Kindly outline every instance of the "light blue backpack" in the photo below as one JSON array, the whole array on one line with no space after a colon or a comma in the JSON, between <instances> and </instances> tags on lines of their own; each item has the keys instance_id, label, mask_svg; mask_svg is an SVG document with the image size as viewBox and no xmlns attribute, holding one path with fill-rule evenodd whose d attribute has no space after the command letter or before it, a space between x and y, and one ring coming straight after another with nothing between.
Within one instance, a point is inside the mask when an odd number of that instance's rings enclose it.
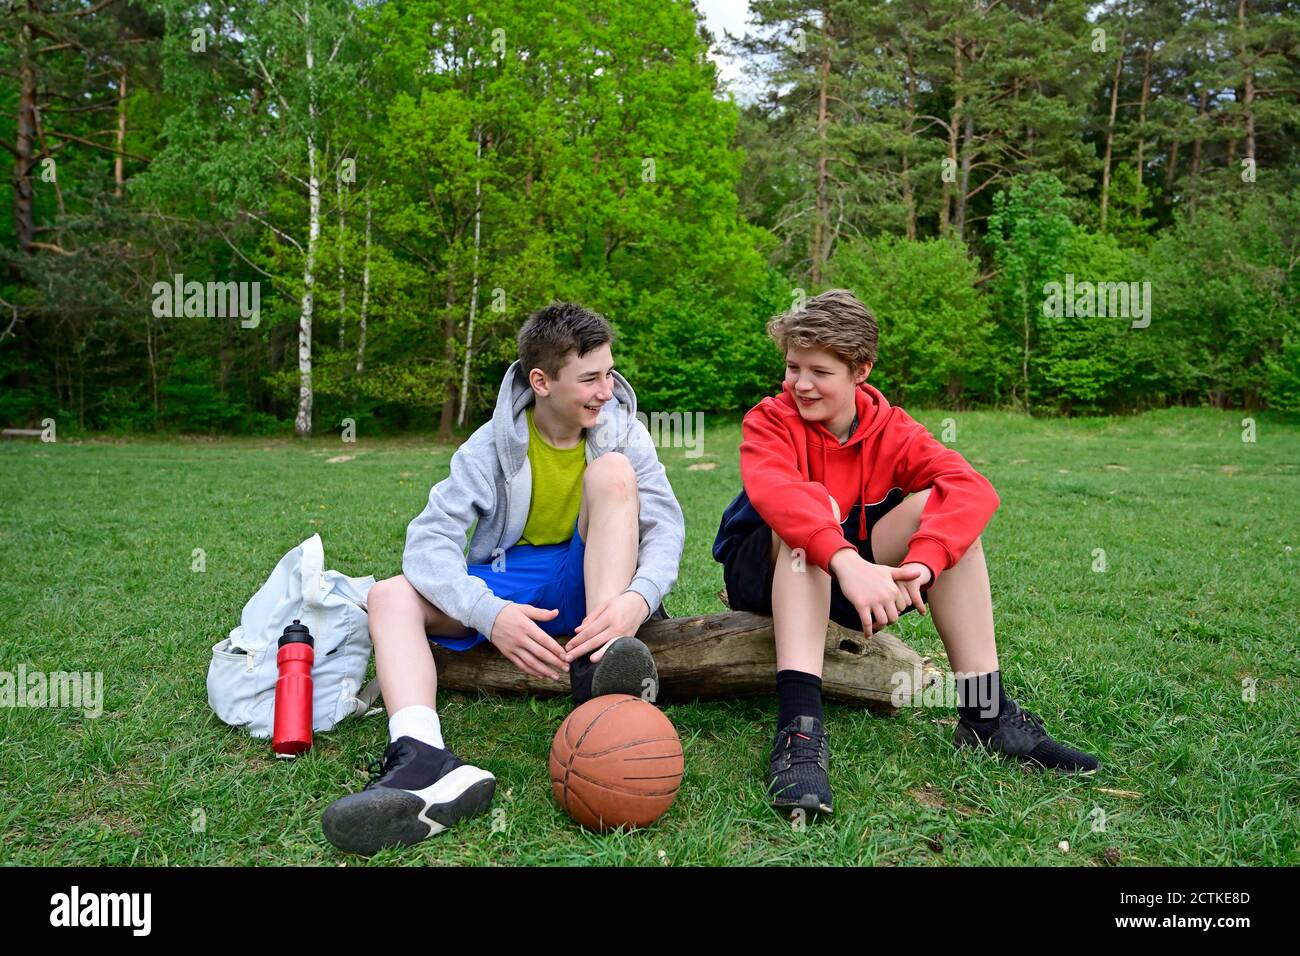
<instances>
[{"instance_id":1,"label":"light blue backpack","mask_svg":"<svg viewBox=\"0 0 1300 956\"><path fill-rule=\"evenodd\" d=\"M313 671L313 732L327 731L346 718L369 711L379 694L378 679L364 684L371 651L366 600L375 577L355 578L324 569L323 545L317 533L283 556L267 581L245 605L239 626L213 647L207 679L209 705L223 722L244 729L256 738L271 738L273 731L278 639L295 618L308 627L315 641Z\"/></svg>"}]
</instances>

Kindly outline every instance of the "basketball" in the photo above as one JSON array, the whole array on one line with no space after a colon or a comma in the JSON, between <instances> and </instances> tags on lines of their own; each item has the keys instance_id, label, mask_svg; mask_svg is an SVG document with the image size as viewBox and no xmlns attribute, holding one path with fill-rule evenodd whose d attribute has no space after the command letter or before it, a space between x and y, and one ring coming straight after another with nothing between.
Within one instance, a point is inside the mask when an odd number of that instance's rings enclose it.
<instances>
[{"instance_id":1,"label":"basketball","mask_svg":"<svg viewBox=\"0 0 1300 956\"><path fill-rule=\"evenodd\" d=\"M629 695L613 694L594 698L572 711L554 737L549 762L552 792L559 805L580 825L597 831L650 825L671 807L678 792L684 769L682 748L678 734L668 717L650 702Z\"/></svg>"}]
</instances>

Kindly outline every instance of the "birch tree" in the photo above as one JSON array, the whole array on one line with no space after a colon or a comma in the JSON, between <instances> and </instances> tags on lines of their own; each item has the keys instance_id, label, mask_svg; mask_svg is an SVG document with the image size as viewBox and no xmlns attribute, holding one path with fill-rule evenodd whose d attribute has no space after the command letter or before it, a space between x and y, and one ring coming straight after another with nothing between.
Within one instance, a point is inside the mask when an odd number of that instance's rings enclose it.
<instances>
[{"instance_id":1,"label":"birch tree","mask_svg":"<svg viewBox=\"0 0 1300 956\"><path fill-rule=\"evenodd\" d=\"M313 431L313 328L316 317L317 266L322 228L321 171L336 165L338 156L322 156L321 144L342 142L335 129L349 97L355 97L360 69L355 27L356 7L344 0L294 0L273 4L244 0L205 3L172 0L166 5L170 35L165 60L169 86L184 103L167 127L167 146L150 173L149 194L161 198L196 189L202 190L223 219L253 223L263 231L262 248L252 263L279 293L297 302L297 392L294 433L305 437Z\"/></svg>"}]
</instances>

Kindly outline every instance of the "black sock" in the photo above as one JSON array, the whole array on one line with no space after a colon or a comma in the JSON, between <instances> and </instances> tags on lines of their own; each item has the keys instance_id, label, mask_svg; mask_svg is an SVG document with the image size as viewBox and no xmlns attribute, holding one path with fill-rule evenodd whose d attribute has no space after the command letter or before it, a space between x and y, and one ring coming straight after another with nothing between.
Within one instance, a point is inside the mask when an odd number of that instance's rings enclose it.
<instances>
[{"instance_id":1,"label":"black sock","mask_svg":"<svg viewBox=\"0 0 1300 956\"><path fill-rule=\"evenodd\" d=\"M777 673L776 684L778 699L778 732L800 716L810 716L822 721L824 716L821 695L822 679L812 674L795 670L782 670Z\"/></svg>"},{"instance_id":2,"label":"black sock","mask_svg":"<svg viewBox=\"0 0 1300 956\"><path fill-rule=\"evenodd\" d=\"M575 705L580 705L592 699L592 687L594 672L596 666L591 660L591 653L587 653L569 662L569 673L572 697Z\"/></svg>"},{"instance_id":3,"label":"black sock","mask_svg":"<svg viewBox=\"0 0 1300 956\"><path fill-rule=\"evenodd\" d=\"M971 723L984 724L994 722L1009 704L1003 688L999 670L965 677L956 681L959 717ZM985 710L990 704L993 709Z\"/></svg>"}]
</instances>

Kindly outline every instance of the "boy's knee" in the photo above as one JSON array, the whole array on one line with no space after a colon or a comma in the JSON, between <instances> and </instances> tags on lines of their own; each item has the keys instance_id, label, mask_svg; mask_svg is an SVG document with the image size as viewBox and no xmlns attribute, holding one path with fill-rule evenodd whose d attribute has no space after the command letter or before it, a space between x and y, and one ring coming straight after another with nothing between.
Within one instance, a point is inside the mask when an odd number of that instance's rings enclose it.
<instances>
[{"instance_id":1,"label":"boy's knee","mask_svg":"<svg viewBox=\"0 0 1300 956\"><path fill-rule=\"evenodd\" d=\"M399 575L376 582L367 594L367 610L370 615L402 608L406 606L418 606L418 593L405 577L405 575Z\"/></svg>"},{"instance_id":2,"label":"boy's knee","mask_svg":"<svg viewBox=\"0 0 1300 956\"><path fill-rule=\"evenodd\" d=\"M586 466L583 479L584 490L590 494L594 493L607 500L614 497L627 498L635 496L637 490L635 471L629 459L620 452L610 452L600 456Z\"/></svg>"}]
</instances>

